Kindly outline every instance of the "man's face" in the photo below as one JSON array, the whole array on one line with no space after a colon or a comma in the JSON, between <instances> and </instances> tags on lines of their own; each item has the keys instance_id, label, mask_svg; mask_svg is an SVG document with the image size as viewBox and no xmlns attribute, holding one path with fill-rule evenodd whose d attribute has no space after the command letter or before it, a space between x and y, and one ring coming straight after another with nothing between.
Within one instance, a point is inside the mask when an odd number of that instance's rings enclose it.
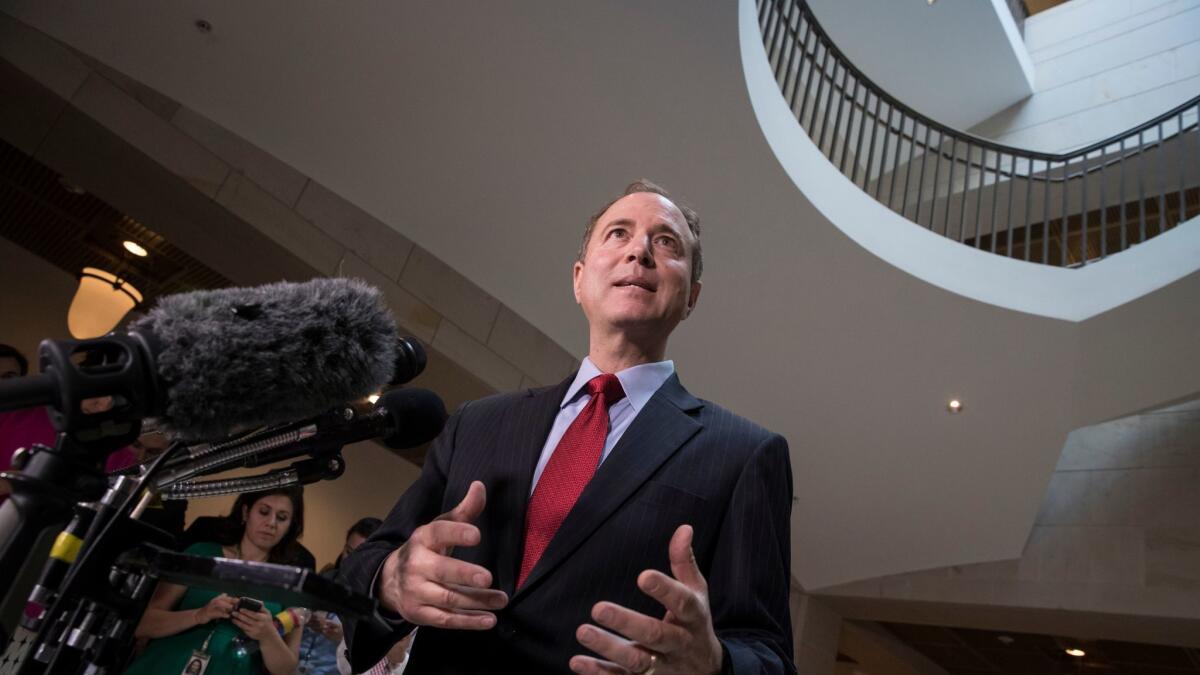
<instances>
[{"instance_id":1,"label":"man's face","mask_svg":"<svg viewBox=\"0 0 1200 675\"><path fill-rule=\"evenodd\" d=\"M0 357L0 379L7 379L21 377L20 363L14 357Z\"/></svg>"},{"instance_id":2,"label":"man's face","mask_svg":"<svg viewBox=\"0 0 1200 675\"><path fill-rule=\"evenodd\" d=\"M689 314L699 296L700 282L691 283L691 260L696 241L679 209L669 200L657 194L648 192L628 195L615 202L597 221L588 241L583 262L576 262L574 269L574 294L593 329L615 330L637 340L666 340L675 326Z\"/></svg>"}]
</instances>

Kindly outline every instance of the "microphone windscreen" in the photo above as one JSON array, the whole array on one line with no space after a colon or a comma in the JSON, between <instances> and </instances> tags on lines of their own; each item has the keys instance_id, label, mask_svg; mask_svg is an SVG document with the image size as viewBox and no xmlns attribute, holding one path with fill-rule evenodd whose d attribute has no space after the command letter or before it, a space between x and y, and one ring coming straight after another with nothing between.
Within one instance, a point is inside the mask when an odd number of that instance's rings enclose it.
<instances>
[{"instance_id":1,"label":"microphone windscreen","mask_svg":"<svg viewBox=\"0 0 1200 675\"><path fill-rule=\"evenodd\" d=\"M166 296L129 331L146 334L155 351L157 372L164 392L163 413L157 422L183 440L224 437L236 429L278 423L314 415L344 402L365 396L390 380L396 356L397 333L380 291L360 281L340 278L320 278L302 283L281 282L257 287L202 291Z\"/></svg>"},{"instance_id":2,"label":"microphone windscreen","mask_svg":"<svg viewBox=\"0 0 1200 675\"><path fill-rule=\"evenodd\" d=\"M400 449L415 447L431 441L439 435L447 419L447 414L442 400L435 393L422 389L393 389L383 394L375 405L375 410L380 411L388 416L389 433L380 439L389 448Z\"/></svg>"}]
</instances>

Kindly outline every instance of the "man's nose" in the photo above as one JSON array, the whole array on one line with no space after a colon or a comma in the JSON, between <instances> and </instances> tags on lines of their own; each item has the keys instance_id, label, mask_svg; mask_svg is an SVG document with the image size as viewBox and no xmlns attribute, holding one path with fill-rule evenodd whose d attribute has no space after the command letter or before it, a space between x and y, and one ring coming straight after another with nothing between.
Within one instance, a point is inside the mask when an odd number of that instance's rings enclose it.
<instances>
[{"instance_id":1,"label":"man's nose","mask_svg":"<svg viewBox=\"0 0 1200 675\"><path fill-rule=\"evenodd\" d=\"M654 267L654 260L651 251L650 236L645 237L634 237L631 242L627 260L630 261L636 261L640 264L647 267Z\"/></svg>"}]
</instances>

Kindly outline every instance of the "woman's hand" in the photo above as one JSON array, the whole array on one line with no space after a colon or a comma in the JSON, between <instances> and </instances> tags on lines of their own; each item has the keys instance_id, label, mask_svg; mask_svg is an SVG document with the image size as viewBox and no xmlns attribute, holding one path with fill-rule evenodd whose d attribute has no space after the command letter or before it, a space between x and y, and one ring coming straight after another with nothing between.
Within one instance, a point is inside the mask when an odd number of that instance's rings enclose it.
<instances>
[{"instance_id":1,"label":"woman's hand","mask_svg":"<svg viewBox=\"0 0 1200 675\"><path fill-rule=\"evenodd\" d=\"M206 624L213 620L219 619L228 618L234 610L237 602L235 598L225 594L221 594L211 599L205 606L195 609L195 616L197 625L201 625Z\"/></svg>"},{"instance_id":2,"label":"woman's hand","mask_svg":"<svg viewBox=\"0 0 1200 675\"><path fill-rule=\"evenodd\" d=\"M248 636L256 641L260 642L274 635L278 635L273 622L273 618L270 612L263 608L256 612L252 612L244 609L234 611L231 616L232 622Z\"/></svg>"}]
</instances>

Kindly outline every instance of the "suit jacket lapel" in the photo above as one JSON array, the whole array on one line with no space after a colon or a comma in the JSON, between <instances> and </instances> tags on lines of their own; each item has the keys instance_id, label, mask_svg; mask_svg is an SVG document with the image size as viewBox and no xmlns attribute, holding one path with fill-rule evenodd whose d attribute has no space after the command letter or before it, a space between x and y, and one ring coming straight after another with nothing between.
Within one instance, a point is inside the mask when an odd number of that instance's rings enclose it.
<instances>
[{"instance_id":1,"label":"suit jacket lapel","mask_svg":"<svg viewBox=\"0 0 1200 675\"><path fill-rule=\"evenodd\" d=\"M506 524L497 553L497 587L512 596L522 554L524 523L534 470L567 389L574 378L573 374L556 387L539 390L528 390L526 396L519 401L510 438L502 439L498 446L502 451L514 453L513 461L515 480L511 489L505 491L502 503L495 505L503 513L513 514L513 518Z\"/></svg>"},{"instance_id":2,"label":"suit jacket lapel","mask_svg":"<svg viewBox=\"0 0 1200 675\"><path fill-rule=\"evenodd\" d=\"M515 599L524 594L558 566L642 486L656 470L703 426L688 413L703 406L682 387L676 375L672 375L646 404L623 435L608 457L600 466L565 519L523 586L511 597Z\"/></svg>"}]
</instances>

